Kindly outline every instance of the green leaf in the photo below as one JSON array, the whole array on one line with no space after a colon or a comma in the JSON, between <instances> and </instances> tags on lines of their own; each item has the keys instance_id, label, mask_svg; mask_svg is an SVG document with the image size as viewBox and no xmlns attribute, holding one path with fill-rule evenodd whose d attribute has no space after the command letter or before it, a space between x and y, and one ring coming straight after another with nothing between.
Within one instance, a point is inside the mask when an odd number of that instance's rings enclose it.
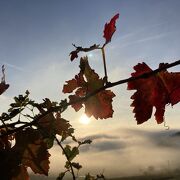
<instances>
[{"instance_id":1,"label":"green leaf","mask_svg":"<svg viewBox=\"0 0 180 180\"><path fill-rule=\"evenodd\" d=\"M76 156L77 155L79 154L79 149L77 147L73 147L72 152L71 150L70 160L69 158L70 161L74 159Z\"/></svg>"},{"instance_id":2,"label":"green leaf","mask_svg":"<svg viewBox=\"0 0 180 180\"><path fill-rule=\"evenodd\" d=\"M72 150L70 145L66 145L66 148L65 146L64 150L70 162L71 161L79 154L79 149L77 147L73 147ZM64 155L64 152L63 153Z\"/></svg>"},{"instance_id":3,"label":"green leaf","mask_svg":"<svg viewBox=\"0 0 180 180\"><path fill-rule=\"evenodd\" d=\"M65 167L68 171L70 167L69 161L66 161L64 168Z\"/></svg>"},{"instance_id":4,"label":"green leaf","mask_svg":"<svg viewBox=\"0 0 180 180\"><path fill-rule=\"evenodd\" d=\"M49 138L45 138L44 141L47 145L48 150L49 149L53 147L54 143L54 136L53 136Z\"/></svg>"},{"instance_id":5,"label":"green leaf","mask_svg":"<svg viewBox=\"0 0 180 180\"><path fill-rule=\"evenodd\" d=\"M60 173L56 180L62 180L64 178L65 174L65 172L61 172L63 173Z\"/></svg>"},{"instance_id":6,"label":"green leaf","mask_svg":"<svg viewBox=\"0 0 180 180\"><path fill-rule=\"evenodd\" d=\"M82 167L83 166L78 163L72 162L71 165L78 170L82 168Z\"/></svg>"},{"instance_id":7,"label":"green leaf","mask_svg":"<svg viewBox=\"0 0 180 180\"><path fill-rule=\"evenodd\" d=\"M61 135L62 136L61 141L64 141L67 137L71 136L74 132L74 129L73 128L69 128L67 131L63 131ZM73 140L74 140L74 139L73 138Z\"/></svg>"}]
</instances>

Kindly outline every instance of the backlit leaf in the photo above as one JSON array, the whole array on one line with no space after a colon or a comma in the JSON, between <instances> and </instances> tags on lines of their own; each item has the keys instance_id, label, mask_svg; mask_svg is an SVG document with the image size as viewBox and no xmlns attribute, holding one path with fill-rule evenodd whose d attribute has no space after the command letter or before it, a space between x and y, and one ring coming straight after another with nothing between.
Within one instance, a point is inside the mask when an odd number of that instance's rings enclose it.
<instances>
[{"instance_id":1,"label":"backlit leaf","mask_svg":"<svg viewBox=\"0 0 180 180\"><path fill-rule=\"evenodd\" d=\"M67 85L64 85L63 92L66 93L70 93L75 89L77 88L77 81L75 79L71 79L73 80L66 81Z\"/></svg>"},{"instance_id":2,"label":"backlit leaf","mask_svg":"<svg viewBox=\"0 0 180 180\"><path fill-rule=\"evenodd\" d=\"M19 174L18 172L17 176L12 177L12 179L10 180L30 180L27 170L28 169L24 166L20 166L19 169Z\"/></svg>"},{"instance_id":3,"label":"backlit leaf","mask_svg":"<svg viewBox=\"0 0 180 180\"><path fill-rule=\"evenodd\" d=\"M39 120L37 124L38 125L45 130L42 132L45 138L49 137L50 138L55 135L58 134L60 135L69 134L69 128L71 128L71 126L68 121L62 118L61 119L61 115L59 112L54 115L53 113L50 113L46 115ZM52 107L52 104L50 100L46 98L44 101L43 105L47 110ZM38 109L42 114L45 113L45 109L43 107L39 106Z\"/></svg>"},{"instance_id":4,"label":"backlit leaf","mask_svg":"<svg viewBox=\"0 0 180 180\"><path fill-rule=\"evenodd\" d=\"M19 153L21 161L21 165L25 167L30 167L34 173L48 175L49 167L49 158L50 154L48 153L46 143L44 142L42 137L39 131L35 129L31 129L29 128L16 134L16 143L14 147L13 146L13 150Z\"/></svg>"},{"instance_id":5,"label":"backlit leaf","mask_svg":"<svg viewBox=\"0 0 180 180\"><path fill-rule=\"evenodd\" d=\"M9 87L9 84L4 84L6 83L2 82L0 84L0 95L4 93Z\"/></svg>"},{"instance_id":6,"label":"backlit leaf","mask_svg":"<svg viewBox=\"0 0 180 180\"><path fill-rule=\"evenodd\" d=\"M69 81L65 81L68 83L64 85L63 92L66 93L70 92L75 91L74 94L69 96L70 102L75 110L78 111L83 107L84 104L85 108L85 112L89 117L93 115L96 119L100 118L101 119L105 119L111 117L112 117L113 113L112 104L112 98L116 96L115 95L112 91L108 90L104 90L90 97L85 101L81 102L83 101L75 102L78 101L80 97L81 98L86 96L87 95L104 86L104 80L100 78L99 77L97 73L90 67L87 57L85 57L80 59L80 72L79 74L75 76L75 78ZM77 87L71 85L72 80L77 86Z\"/></svg>"},{"instance_id":7,"label":"backlit leaf","mask_svg":"<svg viewBox=\"0 0 180 180\"><path fill-rule=\"evenodd\" d=\"M65 152L69 160L70 161L71 161L79 154L79 150L78 147L75 147L71 148L71 146L67 145L66 146L64 149ZM63 153L64 155L64 152Z\"/></svg>"},{"instance_id":8,"label":"backlit leaf","mask_svg":"<svg viewBox=\"0 0 180 180\"><path fill-rule=\"evenodd\" d=\"M148 78L136 80L128 83L128 89L131 90L137 90L131 98L132 100L133 98L133 103L130 105L134 107L133 113L134 112L135 113L135 117L137 121L138 125L146 121L151 118L153 107L157 108L156 109L155 114L155 118L157 122L157 123L161 123L165 120L164 119L165 106L170 103L172 106L180 101L180 74L179 72L175 73L170 73L166 70ZM140 63L133 67L135 71L136 72L132 73L132 77L135 77L144 73L151 72L152 70L149 66L144 63ZM162 64L159 65L162 66Z\"/></svg>"},{"instance_id":9,"label":"backlit leaf","mask_svg":"<svg viewBox=\"0 0 180 180\"><path fill-rule=\"evenodd\" d=\"M104 29L104 35L103 36L106 40L105 44L106 42L106 44L110 42L113 35L116 30L116 24L115 26L116 21L119 17L119 14L116 14L110 21L110 22L105 24Z\"/></svg>"}]
</instances>

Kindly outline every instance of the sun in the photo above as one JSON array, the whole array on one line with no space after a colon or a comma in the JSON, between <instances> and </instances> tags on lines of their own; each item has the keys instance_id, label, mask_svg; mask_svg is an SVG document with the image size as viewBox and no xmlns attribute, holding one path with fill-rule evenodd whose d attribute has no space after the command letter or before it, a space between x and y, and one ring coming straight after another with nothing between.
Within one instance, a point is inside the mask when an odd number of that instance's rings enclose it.
<instances>
[{"instance_id":1,"label":"sun","mask_svg":"<svg viewBox=\"0 0 180 180\"><path fill-rule=\"evenodd\" d=\"M88 117L84 114L80 117L79 121L81 124L88 125L90 122L91 121L89 117Z\"/></svg>"},{"instance_id":2,"label":"sun","mask_svg":"<svg viewBox=\"0 0 180 180\"><path fill-rule=\"evenodd\" d=\"M90 52L88 55L89 58L92 58L93 56L92 52L91 54Z\"/></svg>"}]
</instances>

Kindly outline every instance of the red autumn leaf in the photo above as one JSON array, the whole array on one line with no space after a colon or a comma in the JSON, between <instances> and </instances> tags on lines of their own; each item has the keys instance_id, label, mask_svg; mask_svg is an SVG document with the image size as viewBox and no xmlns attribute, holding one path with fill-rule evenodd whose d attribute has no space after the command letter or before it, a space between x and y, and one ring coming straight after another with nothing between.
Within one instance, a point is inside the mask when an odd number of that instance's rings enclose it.
<instances>
[{"instance_id":1,"label":"red autumn leaf","mask_svg":"<svg viewBox=\"0 0 180 180\"><path fill-rule=\"evenodd\" d=\"M75 103L71 105L75 110L76 112L80 110L83 106L82 107L82 102L78 102L80 103ZM70 95L69 98L71 103L76 101L80 98L78 97L82 97L83 96L76 95ZM78 90L77 89L77 91L78 91Z\"/></svg>"},{"instance_id":2,"label":"red autumn leaf","mask_svg":"<svg viewBox=\"0 0 180 180\"><path fill-rule=\"evenodd\" d=\"M169 94L170 101L171 105L177 104L180 100L180 72L176 72L170 73L166 71L167 72L160 73L159 75L162 80L164 83L165 87L166 87Z\"/></svg>"},{"instance_id":3,"label":"red autumn leaf","mask_svg":"<svg viewBox=\"0 0 180 180\"><path fill-rule=\"evenodd\" d=\"M63 90L64 93L70 93L75 89L77 88L77 81L75 79L71 79L73 80L66 81L67 85L64 85Z\"/></svg>"},{"instance_id":4,"label":"red autumn leaf","mask_svg":"<svg viewBox=\"0 0 180 180\"><path fill-rule=\"evenodd\" d=\"M68 83L63 86L63 93L70 93L74 91L77 87L82 85L86 83L84 80L83 75L83 73L78 73L80 74L76 75L74 79L67 81L65 82Z\"/></svg>"},{"instance_id":5,"label":"red autumn leaf","mask_svg":"<svg viewBox=\"0 0 180 180\"><path fill-rule=\"evenodd\" d=\"M115 15L110 21L110 22L105 24L104 29L104 35L103 36L106 40L105 44L109 43L110 42L113 35L116 30L116 24L115 26L116 21L119 17L119 13Z\"/></svg>"},{"instance_id":6,"label":"red autumn leaf","mask_svg":"<svg viewBox=\"0 0 180 180\"><path fill-rule=\"evenodd\" d=\"M96 95L89 98L89 100L85 101L85 112L90 118L93 115L96 119L100 118L101 119L105 119L111 117L112 117L114 110L113 112L112 105L112 98L116 96L115 95L112 91L108 90L104 90Z\"/></svg>"},{"instance_id":7,"label":"red autumn leaf","mask_svg":"<svg viewBox=\"0 0 180 180\"><path fill-rule=\"evenodd\" d=\"M2 94L8 89L9 85L10 84L4 84L6 83L2 82L0 84L0 96Z\"/></svg>"},{"instance_id":8,"label":"red autumn leaf","mask_svg":"<svg viewBox=\"0 0 180 180\"><path fill-rule=\"evenodd\" d=\"M70 53L70 60L72 61L76 58L78 58L78 54L80 52L77 50L73 51Z\"/></svg>"},{"instance_id":9,"label":"red autumn leaf","mask_svg":"<svg viewBox=\"0 0 180 180\"><path fill-rule=\"evenodd\" d=\"M138 125L146 121L151 118L153 107L157 108L156 109L155 116L157 123L161 123L165 120L164 119L165 106L170 103L173 105L179 102L180 100L180 73L170 73L167 71L161 71L161 72L155 75L148 78L140 79L130 82L128 82L128 90L138 90L132 95L131 99L133 99L133 103L130 105L134 108L133 112L135 113L135 117ZM135 66L134 67L135 72L131 74L133 78L134 77L138 76L145 73L153 71L152 70L152 69L144 63L140 64L140 63Z\"/></svg>"},{"instance_id":10,"label":"red autumn leaf","mask_svg":"<svg viewBox=\"0 0 180 180\"><path fill-rule=\"evenodd\" d=\"M103 79L100 79L98 75L89 65L87 57L83 58L81 58L80 62L80 66L81 70L79 74L75 76L75 78L69 81L65 81L68 83L64 85L63 92L66 93L70 92L75 91L75 94L69 96L70 102L71 103L73 103L72 106L76 111L78 111L82 108L84 103L85 108L85 112L89 117L93 115L96 119L100 118L101 119L105 119L111 117L112 117L113 112L112 105L112 98L116 96L115 95L112 91L108 90L104 90L100 92L93 96L89 97L86 101L74 103L76 101L80 98L84 97L88 94L91 93L100 88L104 85L104 83ZM73 86L71 82L73 81L75 85L75 80L76 82L77 87Z\"/></svg>"},{"instance_id":11,"label":"red autumn leaf","mask_svg":"<svg viewBox=\"0 0 180 180\"><path fill-rule=\"evenodd\" d=\"M6 84L5 81L5 69L3 64L2 69L2 73L3 75L1 79L0 88L0 95L6 91L8 89L9 85L10 84Z\"/></svg>"}]
</instances>

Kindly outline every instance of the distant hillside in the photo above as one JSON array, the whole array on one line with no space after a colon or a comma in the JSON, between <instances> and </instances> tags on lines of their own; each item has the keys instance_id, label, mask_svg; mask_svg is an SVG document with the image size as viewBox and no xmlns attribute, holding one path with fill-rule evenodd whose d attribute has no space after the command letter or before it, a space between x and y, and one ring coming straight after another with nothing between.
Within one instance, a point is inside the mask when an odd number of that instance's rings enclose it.
<instances>
[{"instance_id":1,"label":"distant hillside","mask_svg":"<svg viewBox=\"0 0 180 180\"><path fill-rule=\"evenodd\" d=\"M159 175L153 176L149 176L145 175L147 176L138 176L124 177L110 178L112 179L107 178L107 180L180 180L180 176L163 176L161 175L157 176ZM31 178L29 179L34 180L56 180L56 177L47 177L43 176L31 175ZM63 179L66 180L71 180L69 179ZM78 180L82 180L84 179L80 179Z\"/></svg>"},{"instance_id":2,"label":"distant hillside","mask_svg":"<svg viewBox=\"0 0 180 180\"><path fill-rule=\"evenodd\" d=\"M180 176L133 176L129 177L123 177L108 179L111 180L180 180Z\"/></svg>"}]
</instances>

